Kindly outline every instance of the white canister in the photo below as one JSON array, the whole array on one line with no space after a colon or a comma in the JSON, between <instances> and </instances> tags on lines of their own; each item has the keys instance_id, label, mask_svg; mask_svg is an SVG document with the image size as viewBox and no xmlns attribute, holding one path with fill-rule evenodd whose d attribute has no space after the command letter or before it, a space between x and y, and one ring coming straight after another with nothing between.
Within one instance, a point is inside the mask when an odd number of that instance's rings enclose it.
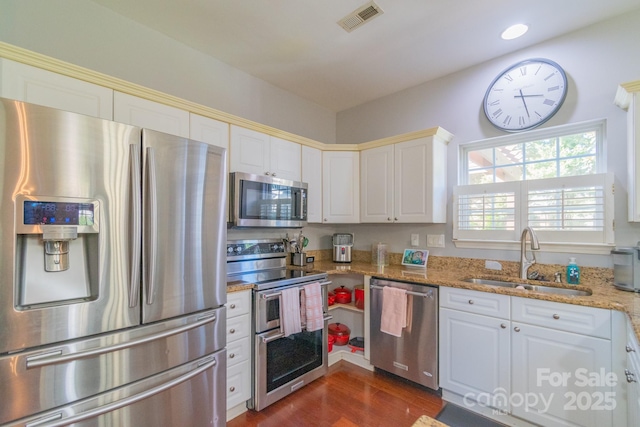
<instances>
[{"instance_id":1,"label":"white canister","mask_svg":"<svg viewBox=\"0 0 640 427\"><path fill-rule=\"evenodd\" d=\"M389 265L389 260L388 256L387 245L383 243L379 242L380 243L373 244L371 254L372 252L372 264L379 266L385 266Z\"/></svg>"}]
</instances>

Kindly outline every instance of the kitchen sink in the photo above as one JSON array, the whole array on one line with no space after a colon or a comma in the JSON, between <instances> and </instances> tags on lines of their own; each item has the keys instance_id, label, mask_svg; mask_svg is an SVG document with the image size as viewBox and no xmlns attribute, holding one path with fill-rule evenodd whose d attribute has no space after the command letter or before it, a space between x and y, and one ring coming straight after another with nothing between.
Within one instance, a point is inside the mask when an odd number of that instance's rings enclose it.
<instances>
[{"instance_id":1,"label":"kitchen sink","mask_svg":"<svg viewBox=\"0 0 640 427\"><path fill-rule=\"evenodd\" d=\"M592 292L578 289L565 288L552 286L538 285L533 285L526 283L509 282L505 281L494 280L474 278L463 279L464 282L500 287L515 288L521 287L525 290L544 293L548 293L564 295L584 296L588 296L592 295Z\"/></svg>"}]
</instances>

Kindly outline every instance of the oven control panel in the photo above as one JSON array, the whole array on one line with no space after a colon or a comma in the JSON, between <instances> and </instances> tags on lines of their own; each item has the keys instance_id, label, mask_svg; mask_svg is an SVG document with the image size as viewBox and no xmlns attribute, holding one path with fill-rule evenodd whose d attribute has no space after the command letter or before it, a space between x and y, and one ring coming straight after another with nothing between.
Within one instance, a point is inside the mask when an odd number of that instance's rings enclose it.
<instances>
[{"instance_id":1,"label":"oven control panel","mask_svg":"<svg viewBox=\"0 0 640 427\"><path fill-rule=\"evenodd\" d=\"M285 248L283 240L272 240L243 240L227 241L227 259L246 259L270 257L281 257L285 256Z\"/></svg>"}]
</instances>

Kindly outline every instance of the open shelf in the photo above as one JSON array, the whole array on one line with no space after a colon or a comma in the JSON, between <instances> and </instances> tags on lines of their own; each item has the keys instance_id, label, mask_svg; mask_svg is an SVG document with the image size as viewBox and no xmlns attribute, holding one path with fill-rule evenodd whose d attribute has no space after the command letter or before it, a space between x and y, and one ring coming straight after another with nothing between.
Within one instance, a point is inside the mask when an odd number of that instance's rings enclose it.
<instances>
[{"instance_id":1,"label":"open shelf","mask_svg":"<svg viewBox=\"0 0 640 427\"><path fill-rule=\"evenodd\" d=\"M348 303L350 304L335 303L332 305L328 306L328 310L330 311L335 309L340 308L360 313L364 313L364 310L356 307L354 302Z\"/></svg>"}]
</instances>

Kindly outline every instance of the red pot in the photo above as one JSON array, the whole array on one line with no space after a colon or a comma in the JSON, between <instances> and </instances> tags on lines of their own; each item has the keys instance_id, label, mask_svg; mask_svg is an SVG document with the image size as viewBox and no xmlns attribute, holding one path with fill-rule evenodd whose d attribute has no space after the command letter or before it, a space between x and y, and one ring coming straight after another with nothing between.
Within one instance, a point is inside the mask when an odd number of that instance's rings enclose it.
<instances>
[{"instance_id":1,"label":"red pot","mask_svg":"<svg viewBox=\"0 0 640 427\"><path fill-rule=\"evenodd\" d=\"M332 335L328 335L328 352L331 352L333 348L334 342L335 344L335 337Z\"/></svg>"},{"instance_id":2,"label":"red pot","mask_svg":"<svg viewBox=\"0 0 640 427\"><path fill-rule=\"evenodd\" d=\"M360 309L364 309L364 287L363 285L359 285L354 288L355 302L355 306Z\"/></svg>"},{"instance_id":3,"label":"red pot","mask_svg":"<svg viewBox=\"0 0 640 427\"><path fill-rule=\"evenodd\" d=\"M336 295L335 302L338 303L347 304L351 302L352 299L351 290L342 286L339 288L334 289L335 297Z\"/></svg>"},{"instance_id":4,"label":"red pot","mask_svg":"<svg viewBox=\"0 0 640 427\"><path fill-rule=\"evenodd\" d=\"M349 341L350 329L349 327L343 324L339 323L333 323L328 325L328 331L329 335L333 336L335 340L335 345L340 346L347 345Z\"/></svg>"},{"instance_id":5,"label":"red pot","mask_svg":"<svg viewBox=\"0 0 640 427\"><path fill-rule=\"evenodd\" d=\"M328 291L327 302L329 306L335 304L336 295L331 291L329 293Z\"/></svg>"}]
</instances>

